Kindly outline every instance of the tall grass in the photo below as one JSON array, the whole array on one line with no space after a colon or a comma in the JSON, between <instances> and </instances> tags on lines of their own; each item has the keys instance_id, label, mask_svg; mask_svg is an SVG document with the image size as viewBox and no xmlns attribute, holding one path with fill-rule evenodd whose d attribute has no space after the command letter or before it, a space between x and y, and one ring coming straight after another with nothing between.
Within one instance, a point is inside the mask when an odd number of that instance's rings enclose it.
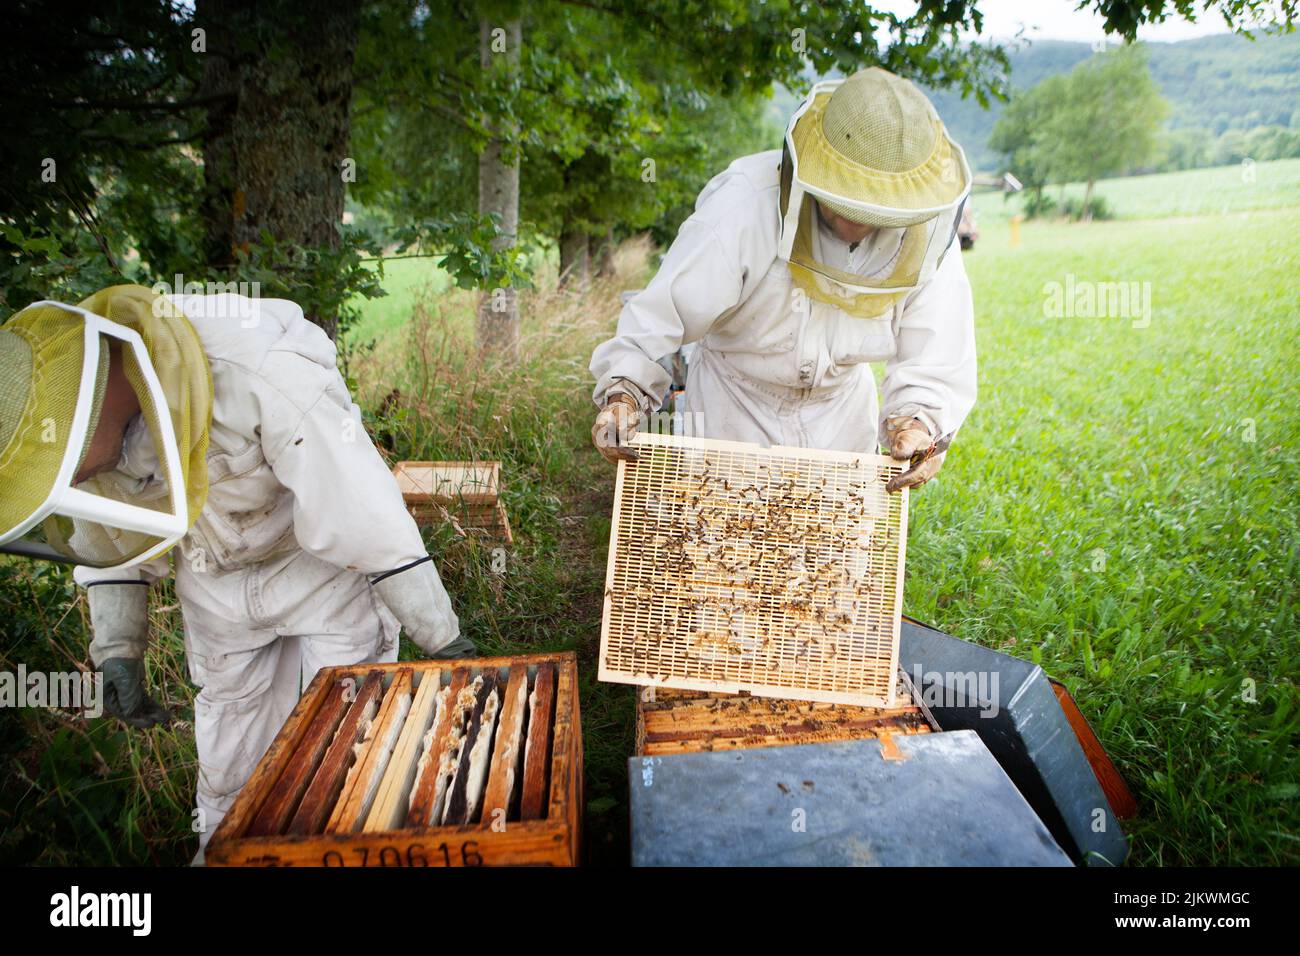
<instances>
[{"instance_id":1,"label":"tall grass","mask_svg":"<svg viewBox=\"0 0 1300 956\"><path fill-rule=\"evenodd\" d=\"M114 719L88 719L78 712L6 708L0 712L0 758L4 763L0 797L0 864L129 865L185 863L193 854L197 839L189 827L196 773L192 728L192 693L187 682L183 647L169 585L152 597L150 618L154 642L147 659L151 685L181 719L166 728L134 733ZM0 562L1 670L16 673L20 664L29 672L65 672L88 669L89 630L84 600L66 569L6 559Z\"/></svg>"}]
</instances>

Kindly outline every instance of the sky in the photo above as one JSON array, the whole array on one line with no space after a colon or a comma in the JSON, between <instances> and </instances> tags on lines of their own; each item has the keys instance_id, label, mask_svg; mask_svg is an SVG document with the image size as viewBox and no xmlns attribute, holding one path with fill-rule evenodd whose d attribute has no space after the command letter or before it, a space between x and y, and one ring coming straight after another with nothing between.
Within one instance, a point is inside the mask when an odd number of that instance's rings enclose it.
<instances>
[{"instance_id":1,"label":"sky","mask_svg":"<svg viewBox=\"0 0 1300 956\"><path fill-rule=\"evenodd\" d=\"M1077 11L1078 0L982 0L978 6L984 17L982 38L1011 39L1024 26L1026 39L1053 39L1083 41L1095 41L1105 37L1102 18L1090 10ZM1175 15L1163 23L1143 26L1139 30L1139 38L1146 41L1169 42L1228 32L1220 14L1212 12L1198 16L1197 23L1191 23ZM918 5L910 0L872 0L871 6L899 14L910 13Z\"/></svg>"}]
</instances>

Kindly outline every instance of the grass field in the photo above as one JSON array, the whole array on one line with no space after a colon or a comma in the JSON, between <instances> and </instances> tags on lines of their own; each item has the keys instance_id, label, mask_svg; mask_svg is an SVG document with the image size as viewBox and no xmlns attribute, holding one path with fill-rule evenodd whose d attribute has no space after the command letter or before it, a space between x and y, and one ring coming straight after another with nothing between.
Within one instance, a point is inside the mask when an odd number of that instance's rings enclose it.
<instances>
[{"instance_id":1,"label":"grass field","mask_svg":"<svg viewBox=\"0 0 1300 956\"><path fill-rule=\"evenodd\" d=\"M1295 747L1300 719L1295 681L1300 665L1294 598L1299 568L1296 507L1300 393L1296 380L1300 210L1214 216L1174 225L1154 221L1023 227L1021 248L1010 250L1004 230L989 231L968 259L978 305L982 395L942 481L915 498L906 604L913 614L960 635L1034 660L1068 683L1138 794L1144 813L1133 829L1135 863L1295 863L1300 770ZM1078 281L1150 283L1150 319L1045 317L1045 283L1065 283L1069 273Z\"/></svg>"},{"instance_id":2,"label":"grass field","mask_svg":"<svg viewBox=\"0 0 1300 956\"><path fill-rule=\"evenodd\" d=\"M1142 816L1129 827L1134 865L1300 863L1300 710L1296 591L1300 568L1297 508L1300 435L1297 332L1300 207L1212 214L1169 200L1176 224L1149 218L1082 225L1027 223L1014 249L1006 225L988 221L966 262L976 291L981 397L937 479L913 497L905 610L949 632L1036 662L1067 683L1139 799ZM366 321L381 343L350 366L368 404L396 385L405 408L377 425L393 432L396 457L501 457L518 547L504 574L492 574L481 548L440 533L433 544L464 627L484 651L573 648L579 650L587 780L587 847L593 864L626 862L626 759L632 748L633 691L593 680L613 472L590 446L589 349L614 327L618 290L644 279L644 264L629 254L622 276L599 284L585 297L542 293L525 299L525 359L516 369L478 366L463 336L471 300L462 293L381 300ZM192 848L188 811L194 771L188 727L131 736L109 724L26 710L5 716L0 744L7 765L0 809L0 859L48 862L184 862ZM85 613L61 572L0 563L0 614L17 623L5 633L2 667L84 659ZM181 715L191 714L175 604L164 592L153 615L161 636L151 660L153 679ZM1130 309L1051 315L1053 282L1075 290L1137 282ZM408 290L429 273L411 269Z\"/></svg>"},{"instance_id":3,"label":"grass field","mask_svg":"<svg viewBox=\"0 0 1300 956\"><path fill-rule=\"evenodd\" d=\"M426 301L448 291L452 284L449 275L436 267L435 260L427 258L395 259L385 262L383 284L386 295L377 299L359 302L364 311L350 332L357 341L369 341L399 334L409 320L415 304L420 301Z\"/></svg>"},{"instance_id":4,"label":"grass field","mask_svg":"<svg viewBox=\"0 0 1300 956\"><path fill-rule=\"evenodd\" d=\"M1095 185L1095 194L1104 198L1114 216L1121 219L1154 219L1176 217L1195 217L1300 206L1300 158L1263 162L1103 180ZM1005 199L999 193L979 191L974 199L977 220L981 229L1022 212L1022 195L1013 195ZM1064 186L1049 186L1045 193L1059 201L1062 196L1082 197L1085 184L1075 183Z\"/></svg>"}]
</instances>

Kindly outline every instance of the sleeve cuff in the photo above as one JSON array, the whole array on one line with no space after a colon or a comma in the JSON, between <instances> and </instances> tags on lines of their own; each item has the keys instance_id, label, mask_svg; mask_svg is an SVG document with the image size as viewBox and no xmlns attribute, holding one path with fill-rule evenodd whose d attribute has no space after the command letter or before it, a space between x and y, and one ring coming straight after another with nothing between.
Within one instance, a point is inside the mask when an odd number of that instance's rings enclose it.
<instances>
[{"instance_id":1,"label":"sleeve cuff","mask_svg":"<svg viewBox=\"0 0 1300 956\"><path fill-rule=\"evenodd\" d=\"M940 410L914 403L906 403L882 416L882 433L885 420L901 417L913 417L921 421L929 430L932 437L939 438L943 433L940 423Z\"/></svg>"},{"instance_id":2,"label":"sleeve cuff","mask_svg":"<svg viewBox=\"0 0 1300 956\"><path fill-rule=\"evenodd\" d=\"M645 392L633 383L626 379L618 379L610 386L603 397L602 407L610 402L616 395L623 394L631 397L642 414L650 415L650 401Z\"/></svg>"}]
</instances>

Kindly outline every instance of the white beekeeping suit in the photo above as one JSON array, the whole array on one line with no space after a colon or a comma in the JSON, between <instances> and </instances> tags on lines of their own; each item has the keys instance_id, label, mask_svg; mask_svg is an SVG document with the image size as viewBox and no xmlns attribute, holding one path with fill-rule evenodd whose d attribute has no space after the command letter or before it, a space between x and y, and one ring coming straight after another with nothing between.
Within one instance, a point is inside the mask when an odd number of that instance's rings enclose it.
<instances>
[{"instance_id":1,"label":"white beekeeping suit","mask_svg":"<svg viewBox=\"0 0 1300 956\"><path fill-rule=\"evenodd\" d=\"M815 194L822 206L877 226L859 243L838 239L821 210L791 188L793 176L782 182L783 151L775 150L738 159L706 185L650 284L624 305L615 336L595 349L591 362L596 404L607 407L623 393L644 413L656 408L669 380L658 360L687 343L697 343L685 392L686 425L702 436L759 443L873 452L879 443L890 445L888 422L904 422L932 440L955 432L974 404L977 387L972 297L955 234L955 222L970 179L963 160L956 168L961 174L938 201L924 190L915 203L931 203L915 214L895 192L889 204L866 201L845 206ZM906 83L881 70L856 75L870 81L864 95L880 95L873 85ZM885 363L880 409L870 362ZM818 88L808 103L830 101L830 93ZM805 148L799 175L808 175L812 164ZM948 204L942 217L931 211L940 200Z\"/></svg>"},{"instance_id":2,"label":"white beekeeping suit","mask_svg":"<svg viewBox=\"0 0 1300 956\"><path fill-rule=\"evenodd\" d=\"M158 366L164 385L153 393L138 388L141 410L123 431L116 466L64 494L63 512L79 520L76 533L60 539L55 518L32 555L42 547L78 564L74 576L87 590L94 634L90 656L119 695L114 712L138 727L166 715L142 693L142 662L148 641L147 586L174 570L190 674L198 687L194 723L199 762L197 805L202 848L317 671L324 666L396 660L400 624L426 653L454 657L473 653L394 480L371 441L335 364L335 345L290 301L229 295L164 297L184 315L169 316L147 289L119 286L89 299L86 324L97 322L123 336L118 323L129 321L149 335L150 351L138 364ZM178 422L177 406L205 402L210 395L211 411L179 445L207 469L186 473L185 484L208 489L195 520L192 497L189 529L169 553L126 566L102 553L106 541L116 544L122 557L150 553L114 529L112 507L92 502L103 523L88 522L83 486L132 503L166 501L168 485L158 449L174 448L176 437L146 412L167 403ZM30 381L10 398L29 417L44 415L42 386L65 347L42 344L80 341L78 307L33 307L3 329L9 363ZM27 503L6 499L7 525L41 501L57 464L20 427L0 463L18 468L22 458L47 471ZM94 418L111 405L106 347L96 388L95 359L87 361L81 392L94 392ZM182 389L171 381L177 361L187 366ZM160 345L170 333L190 352ZM57 395L71 420L72 395ZM83 366L80 356L70 356L69 369Z\"/></svg>"}]
</instances>

